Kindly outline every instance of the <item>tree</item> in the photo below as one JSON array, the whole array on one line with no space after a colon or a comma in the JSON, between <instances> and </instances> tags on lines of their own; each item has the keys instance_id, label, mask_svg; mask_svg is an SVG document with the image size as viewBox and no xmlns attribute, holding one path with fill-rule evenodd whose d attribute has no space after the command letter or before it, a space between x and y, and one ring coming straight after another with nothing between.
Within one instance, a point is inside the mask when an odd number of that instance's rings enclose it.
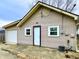
<instances>
[{"instance_id":1,"label":"tree","mask_svg":"<svg viewBox=\"0 0 79 59\"><path fill-rule=\"evenodd\" d=\"M75 8L76 4L76 0L34 0L35 3L39 1L43 2L56 7L59 8L60 8L67 11L72 12Z\"/></svg>"},{"instance_id":2,"label":"tree","mask_svg":"<svg viewBox=\"0 0 79 59\"><path fill-rule=\"evenodd\" d=\"M70 12L72 12L72 9L73 11L76 5L76 1L75 3L76 0L66 0L66 2L64 6L65 7L64 10L66 10Z\"/></svg>"}]
</instances>

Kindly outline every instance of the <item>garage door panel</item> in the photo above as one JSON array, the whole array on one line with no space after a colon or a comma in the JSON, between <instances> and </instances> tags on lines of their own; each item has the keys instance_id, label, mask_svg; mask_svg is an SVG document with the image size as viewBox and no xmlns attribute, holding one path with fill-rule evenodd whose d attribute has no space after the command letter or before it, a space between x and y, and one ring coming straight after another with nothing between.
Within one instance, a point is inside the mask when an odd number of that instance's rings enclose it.
<instances>
[{"instance_id":1,"label":"garage door panel","mask_svg":"<svg viewBox=\"0 0 79 59\"><path fill-rule=\"evenodd\" d=\"M17 42L17 31L15 30L11 30L13 31L6 31L6 43L11 44L16 44Z\"/></svg>"}]
</instances>

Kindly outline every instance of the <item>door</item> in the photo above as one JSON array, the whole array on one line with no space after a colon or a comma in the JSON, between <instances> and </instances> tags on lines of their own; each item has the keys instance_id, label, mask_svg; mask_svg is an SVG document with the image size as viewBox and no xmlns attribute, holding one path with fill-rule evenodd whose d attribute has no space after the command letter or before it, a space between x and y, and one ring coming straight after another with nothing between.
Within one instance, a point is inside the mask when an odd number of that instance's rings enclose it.
<instances>
[{"instance_id":1,"label":"door","mask_svg":"<svg viewBox=\"0 0 79 59\"><path fill-rule=\"evenodd\" d=\"M41 27L39 26L34 26L33 33L34 31L33 36L33 42L34 40L33 44L36 45L41 46Z\"/></svg>"},{"instance_id":2,"label":"door","mask_svg":"<svg viewBox=\"0 0 79 59\"><path fill-rule=\"evenodd\" d=\"M17 30L12 30L10 31L6 31L6 36L5 34L6 38L6 43L9 44L16 44L17 42Z\"/></svg>"}]
</instances>

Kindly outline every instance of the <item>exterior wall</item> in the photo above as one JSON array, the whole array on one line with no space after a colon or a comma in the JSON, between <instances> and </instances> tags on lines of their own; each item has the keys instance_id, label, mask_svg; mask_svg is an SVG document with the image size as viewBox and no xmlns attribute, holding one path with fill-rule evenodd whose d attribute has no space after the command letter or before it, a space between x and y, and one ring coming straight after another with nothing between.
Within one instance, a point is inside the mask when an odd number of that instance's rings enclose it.
<instances>
[{"instance_id":1,"label":"exterior wall","mask_svg":"<svg viewBox=\"0 0 79 59\"><path fill-rule=\"evenodd\" d=\"M70 44L73 48L74 49L75 49L76 39L76 26L74 19L71 18L65 15L63 15L63 29L65 34L62 35L61 33L62 31L62 14L56 12L52 10L46 9L48 8L42 8L42 7L35 13L33 13L35 14L31 16L22 26L18 28L18 44L31 44L32 45L33 44L33 26L41 25L41 45L43 46L55 48L59 48L57 47L61 45L67 46L67 40L70 40ZM61 27L60 28L60 36L58 37L49 37L48 34L48 26L55 26L53 25ZM24 29L27 27L31 27L32 32L31 33L32 35L30 36L25 36L24 31ZM44 16L41 18L41 8L43 12L43 14ZM71 34L74 34L75 36L74 38L71 38ZM65 35L68 34L68 36Z\"/></svg>"},{"instance_id":2,"label":"exterior wall","mask_svg":"<svg viewBox=\"0 0 79 59\"><path fill-rule=\"evenodd\" d=\"M17 30L17 28L15 24L14 26L12 26L5 29L7 30Z\"/></svg>"}]
</instances>

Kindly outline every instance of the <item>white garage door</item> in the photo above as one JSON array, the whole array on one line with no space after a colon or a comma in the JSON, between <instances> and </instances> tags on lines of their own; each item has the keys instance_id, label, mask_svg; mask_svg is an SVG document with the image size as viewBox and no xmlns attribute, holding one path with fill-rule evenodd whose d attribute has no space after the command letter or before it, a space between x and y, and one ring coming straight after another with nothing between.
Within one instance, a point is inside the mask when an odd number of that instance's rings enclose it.
<instances>
[{"instance_id":1,"label":"white garage door","mask_svg":"<svg viewBox=\"0 0 79 59\"><path fill-rule=\"evenodd\" d=\"M12 30L10 31L6 31L5 40L6 38L6 43L9 44L16 44L17 42L17 31L16 30Z\"/></svg>"}]
</instances>

